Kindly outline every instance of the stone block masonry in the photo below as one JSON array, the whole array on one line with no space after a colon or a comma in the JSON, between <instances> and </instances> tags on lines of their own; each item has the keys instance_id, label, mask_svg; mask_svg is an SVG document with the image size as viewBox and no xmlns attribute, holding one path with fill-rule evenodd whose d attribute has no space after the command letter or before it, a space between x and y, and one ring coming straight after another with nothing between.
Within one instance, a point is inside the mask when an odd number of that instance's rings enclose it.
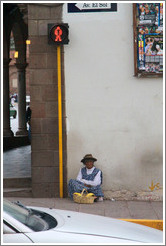
<instances>
[{"instance_id":1,"label":"stone block masonry","mask_svg":"<svg viewBox=\"0 0 166 246\"><path fill-rule=\"evenodd\" d=\"M32 143L32 191L33 197L59 197L59 164L58 125L58 97L57 64L57 47L53 45L48 45L47 28L48 23L55 23L62 22L62 10L63 4L28 4L28 17L29 39L31 40L29 61L30 77L30 92L31 98L32 120L31 124L32 138L31 145ZM63 46L61 59L62 63L62 92L63 110L62 114L63 134L63 150L64 180L64 197L67 196L67 171L66 164L67 160L66 153L66 134L65 111L65 99L64 62Z\"/></svg>"}]
</instances>

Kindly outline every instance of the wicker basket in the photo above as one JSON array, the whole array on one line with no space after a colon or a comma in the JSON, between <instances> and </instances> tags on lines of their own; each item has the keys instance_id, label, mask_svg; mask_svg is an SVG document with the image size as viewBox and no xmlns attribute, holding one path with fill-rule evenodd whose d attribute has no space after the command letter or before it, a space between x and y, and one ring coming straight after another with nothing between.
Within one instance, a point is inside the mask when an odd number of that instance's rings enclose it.
<instances>
[{"instance_id":1,"label":"wicker basket","mask_svg":"<svg viewBox=\"0 0 166 246\"><path fill-rule=\"evenodd\" d=\"M86 189L83 189L81 193L79 193L81 195L78 195L78 193L77 194L75 193L73 194L73 198L74 202L79 203L86 204L90 204L94 203L94 199L97 197L95 195L91 196L87 196L88 192Z\"/></svg>"}]
</instances>

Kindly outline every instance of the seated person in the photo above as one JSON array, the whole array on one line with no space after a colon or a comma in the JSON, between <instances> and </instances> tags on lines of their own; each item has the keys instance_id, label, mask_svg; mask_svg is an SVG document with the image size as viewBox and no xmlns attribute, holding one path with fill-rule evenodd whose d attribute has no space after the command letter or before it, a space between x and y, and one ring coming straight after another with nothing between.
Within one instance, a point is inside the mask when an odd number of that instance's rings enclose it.
<instances>
[{"instance_id":1,"label":"seated person","mask_svg":"<svg viewBox=\"0 0 166 246\"><path fill-rule=\"evenodd\" d=\"M86 166L82 168L81 168L76 179L72 179L69 181L68 188L69 194L71 199L73 199L73 193L77 192L81 193L84 188L87 189L88 193L94 193L97 198L96 200L99 201L103 201L104 194L103 193L100 186L101 186L102 182L102 174L101 170L100 170L94 166L94 162L98 160L91 155L92 154L88 154L84 156L84 158L80 161Z\"/></svg>"}]
</instances>

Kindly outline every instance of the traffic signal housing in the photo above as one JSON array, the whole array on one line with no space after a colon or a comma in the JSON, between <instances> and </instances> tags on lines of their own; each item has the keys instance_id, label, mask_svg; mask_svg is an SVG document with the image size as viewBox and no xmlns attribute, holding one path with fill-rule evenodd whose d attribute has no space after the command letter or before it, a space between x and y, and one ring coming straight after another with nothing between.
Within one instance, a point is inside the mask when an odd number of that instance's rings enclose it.
<instances>
[{"instance_id":1,"label":"traffic signal housing","mask_svg":"<svg viewBox=\"0 0 166 246\"><path fill-rule=\"evenodd\" d=\"M67 23L62 23L60 24L48 24L48 43L52 45L59 45L68 44L69 42L68 36L69 34L69 27Z\"/></svg>"}]
</instances>

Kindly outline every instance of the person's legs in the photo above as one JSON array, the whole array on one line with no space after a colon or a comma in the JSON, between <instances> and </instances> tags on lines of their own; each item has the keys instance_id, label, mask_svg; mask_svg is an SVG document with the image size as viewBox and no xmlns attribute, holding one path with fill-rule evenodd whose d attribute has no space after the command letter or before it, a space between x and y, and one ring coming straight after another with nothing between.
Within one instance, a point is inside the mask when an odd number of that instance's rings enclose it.
<instances>
[{"instance_id":1,"label":"person's legs","mask_svg":"<svg viewBox=\"0 0 166 246\"><path fill-rule=\"evenodd\" d=\"M104 195L100 186L96 186L94 187L88 188L88 192L91 192L95 194L95 196L100 197L102 197L103 199Z\"/></svg>"},{"instance_id":2,"label":"person's legs","mask_svg":"<svg viewBox=\"0 0 166 246\"><path fill-rule=\"evenodd\" d=\"M28 135L29 141L31 144L31 128L29 124Z\"/></svg>"},{"instance_id":3,"label":"person's legs","mask_svg":"<svg viewBox=\"0 0 166 246\"><path fill-rule=\"evenodd\" d=\"M70 179L68 185L68 191L71 199L73 199L73 193L78 192L78 193L82 192L83 189L86 188L83 183L82 183L79 181L72 179Z\"/></svg>"}]
</instances>

